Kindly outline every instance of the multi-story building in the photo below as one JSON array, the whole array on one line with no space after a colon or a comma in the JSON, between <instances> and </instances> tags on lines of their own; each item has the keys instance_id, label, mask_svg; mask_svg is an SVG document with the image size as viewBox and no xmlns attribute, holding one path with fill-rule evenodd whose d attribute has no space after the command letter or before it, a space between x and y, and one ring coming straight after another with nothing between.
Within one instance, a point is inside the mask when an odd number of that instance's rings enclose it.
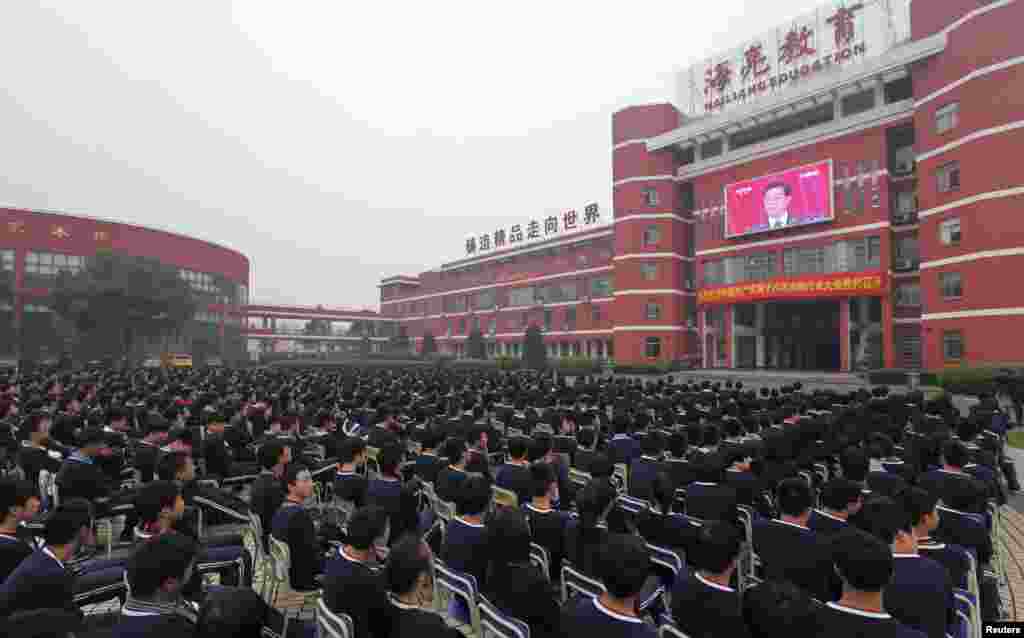
<instances>
[{"instance_id":1,"label":"multi-story building","mask_svg":"<svg viewBox=\"0 0 1024 638\"><path fill-rule=\"evenodd\" d=\"M832 0L825 5L680 73L676 103L629 107L613 115L613 218L610 225L499 248L489 233L467 245L474 253L416 277L394 277L381 281L381 315L395 318L413 339L432 333L443 351L461 354L467 334L479 325L493 353L517 355L527 324L542 326L550 353L610 356L621 362L692 361L704 366L823 369L928 368L1024 361L1024 341L1015 338L1014 327L1024 311L1024 292L1012 275L1024 262L1024 222L1014 215L1024 193L1024 169L1013 161L1012 146L1024 138L1023 44L1013 28L1024 19L1024 5L1014 0L917 2L906 0Z\"/></svg>"}]
</instances>

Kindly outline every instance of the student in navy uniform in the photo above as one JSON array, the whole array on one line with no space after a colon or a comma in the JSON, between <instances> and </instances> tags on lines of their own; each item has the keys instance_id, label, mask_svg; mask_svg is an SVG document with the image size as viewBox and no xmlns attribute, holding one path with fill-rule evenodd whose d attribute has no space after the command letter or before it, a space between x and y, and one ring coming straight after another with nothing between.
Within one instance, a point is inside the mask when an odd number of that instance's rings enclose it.
<instances>
[{"instance_id":1,"label":"student in navy uniform","mask_svg":"<svg viewBox=\"0 0 1024 638\"><path fill-rule=\"evenodd\" d=\"M313 494L313 480L309 469L301 464L295 463L289 465L285 474L286 499L272 519L272 536L288 545L290 552L290 580L292 588L299 591L310 591L318 588L315 577L321 570L321 555L313 521L303 505Z\"/></svg>"},{"instance_id":2,"label":"student in navy uniform","mask_svg":"<svg viewBox=\"0 0 1024 638\"><path fill-rule=\"evenodd\" d=\"M737 638L745 638L748 634L742 619L739 594L729 584L737 567L743 536L733 523L713 522L703 526L697 534L691 560L698 570L689 577L677 583L672 595L672 613L676 626L691 638L710 638L720 635L726 635Z\"/></svg>"},{"instance_id":3,"label":"student in navy uniform","mask_svg":"<svg viewBox=\"0 0 1024 638\"><path fill-rule=\"evenodd\" d=\"M954 494L962 493L962 483L971 483L979 486L976 502L970 503L968 508L962 511L978 513L984 512L987 489L984 484L965 472L963 468L969 463L970 455L963 443L955 440L949 440L942 447L943 468L923 473L918 479L918 486L937 495L943 502L948 503L954 500Z\"/></svg>"},{"instance_id":4,"label":"student in navy uniform","mask_svg":"<svg viewBox=\"0 0 1024 638\"><path fill-rule=\"evenodd\" d=\"M121 611L121 618L113 632L113 638L173 638L195 636L197 628L197 616L194 609L182 596L182 591L191 579L198 550L197 545L190 539L181 534L169 533L139 547L129 564L127 573L131 594Z\"/></svg>"},{"instance_id":5,"label":"student in navy uniform","mask_svg":"<svg viewBox=\"0 0 1024 638\"><path fill-rule=\"evenodd\" d=\"M438 474L445 464L442 458L437 455L437 448L444 443L444 434L437 430L429 429L423 439L420 453L416 459L415 470L416 475L424 482L435 484Z\"/></svg>"},{"instance_id":6,"label":"student in navy uniform","mask_svg":"<svg viewBox=\"0 0 1024 638\"><path fill-rule=\"evenodd\" d=\"M735 521L737 517L738 496L735 489L721 483L722 469L712 457L698 462L695 467L698 480L686 487L686 506L688 515L701 520L716 520Z\"/></svg>"},{"instance_id":7,"label":"student in navy uniform","mask_svg":"<svg viewBox=\"0 0 1024 638\"><path fill-rule=\"evenodd\" d=\"M26 444L22 445L17 454L17 464L23 469L26 479L34 485L38 485L38 479L40 471L45 469L55 476L60 469L63 457L63 452L58 445L51 443L50 438L50 430L52 423L52 418L50 414L42 411L35 411L27 417L22 427L21 435Z\"/></svg>"},{"instance_id":8,"label":"student in navy uniform","mask_svg":"<svg viewBox=\"0 0 1024 638\"><path fill-rule=\"evenodd\" d=\"M22 638L75 638L81 627L81 617L64 609L40 609L17 613L5 619L0 619L0 635Z\"/></svg>"},{"instance_id":9,"label":"student in navy uniform","mask_svg":"<svg viewBox=\"0 0 1024 638\"><path fill-rule=\"evenodd\" d=\"M44 546L22 561L0 586L0 618L18 611L44 608L61 608L80 614L74 602L75 580L74 575L66 565L81 545L91 543L91 531L92 509L90 504L82 499L73 499L62 504L47 517L43 534Z\"/></svg>"},{"instance_id":10,"label":"student in navy uniform","mask_svg":"<svg viewBox=\"0 0 1024 638\"><path fill-rule=\"evenodd\" d=\"M548 579L530 560L531 531L523 512L515 509L503 509L487 522L487 532L491 565L487 580L486 598L503 612L528 624L531 631L531 638L555 638L560 635L559 607L556 601L556 591Z\"/></svg>"},{"instance_id":11,"label":"student in navy uniform","mask_svg":"<svg viewBox=\"0 0 1024 638\"><path fill-rule=\"evenodd\" d=\"M81 435L81 447L64 461L56 477L56 481L61 499L83 498L89 501L108 498L111 493L111 480L97 462L97 458L109 451L105 433L99 429L88 429Z\"/></svg>"},{"instance_id":12,"label":"student in navy uniform","mask_svg":"<svg viewBox=\"0 0 1024 638\"><path fill-rule=\"evenodd\" d=\"M935 535L942 540L963 546L975 552L980 568L990 566L993 555L993 544L989 531L976 514L972 516L971 509L979 500L984 499L981 487L974 481L957 480L947 485L947 493L945 497L937 494L949 511L943 511Z\"/></svg>"},{"instance_id":13,"label":"student in navy uniform","mask_svg":"<svg viewBox=\"0 0 1024 638\"><path fill-rule=\"evenodd\" d=\"M267 441L260 448L258 452L259 462L262 468L260 476L254 481L250 493L250 501L253 511L259 516L264 537L264 545L271 532L273 517L285 499L285 491L282 483L285 469L291 461L291 448L278 441Z\"/></svg>"},{"instance_id":14,"label":"student in navy uniform","mask_svg":"<svg viewBox=\"0 0 1024 638\"><path fill-rule=\"evenodd\" d=\"M641 456L633 460L630 466L628 487L630 496L642 499L650 499L651 485L658 474L667 470L663 458L665 445L663 435L659 432L653 431L648 433L641 442Z\"/></svg>"},{"instance_id":15,"label":"student in navy uniform","mask_svg":"<svg viewBox=\"0 0 1024 638\"><path fill-rule=\"evenodd\" d=\"M886 589L884 599L885 610L902 623L926 633L931 638L944 638L947 627L952 625L956 618L951 580L949 574L942 565L919 554L910 514L900 505L886 497L878 497L865 504L862 516L858 518L858 524L862 529L892 547L894 560L893 577Z\"/></svg>"},{"instance_id":16,"label":"student in navy uniform","mask_svg":"<svg viewBox=\"0 0 1024 638\"><path fill-rule=\"evenodd\" d=\"M461 638L462 634L457 629L448 626L443 618L432 610L434 601L433 558L429 546L417 536L407 535L392 547L384 572L385 587L389 591L391 627L388 635L392 637L437 638Z\"/></svg>"},{"instance_id":17,"label":"student in navy uniform","mask_svg":"<svg viewBox=\"0 0 1024 638\"><path fill-rule=\"evenodd\" d=\"M561 566L564 556L565 534L569 519L568 513L555 509L553 504L559 501L559 487L555 471L547 463L537 462L530 466L533 494L531 501L525 505L524 510L528 517L533 536L533 541L548 551L550 576L553 581L557 580L561 572Z\"/></svg>"},{"instance_id":18,"label":"student in navy uniform","mask_svg":"<svg viewBox=\"0 0 1024 638\"><path fill-rule=\"evenodd\" d=\"M379 548L386 548L389 530L387 513L380 507L365 507L356 511L348 521L345 544L338 550L338 555L327 563L324 581L324 599L329 609L337 613L345 613L353 619L355 635L373 638L388 638L390 629L389 607L384 582L379 571L380 559L377 553Z\"/></svg>"},{"instance_id":19,"label":"student in navy uniform","mask_svg":"<svg viewBox=\"0 0 1024 638\"><path fill-rule=\"evenodd\" d=\"M455 502L458 495L468 477L466 466L467 457L465 443L458 438L452 437L445 442L444 455L447 459L448 466L440 470L435 485L435 492L440 500L448 502Z\"/></svg>"},{"instance_id":20,"label":"student in navy uniform","mask_svg":"<svg viewBox=\"0 0 1024 638\"><path fill-rule=\"evenodd\" d=\"M969 584L967 576L970 570L970 562L965 548L951 543L947 544L931 537L939 525L940 517L937 507L938 499L935 495L919 488L909 488L900 495L899 501L910 516L913 527L914 535L917 540L919 553L940 563L945 567L955 588L968 589Z\"/></svg>"},{"instance_id":21,"label":"student in navy uniform","mask_svg":"<svg viewBox=\"0 0 1024 638\"><path fill-rule=\"evenodd\" d=\"M355 508L364 507L368 480L366 474L360 470L365 467L367 459L367 445L361 438L351 436L344 439L339 447L338 471L336 475L334 487L335 498L350 502Z\"/></svg>"},{"instance_id":22,"label":"student in navy uniform","mask_svg":"<svg viewBox=\"0 0 1024 638\"><path fill-rule=\"evenodd\" d=\"M624 464L628 467L633 460L641 456L641 450L639 442L630 436L629 418L624 414L617 414L614 420L616 433L608 443L608 454L613 464Z\"/></svg>"},{"instance_id":23,"label":"student in navy uniform","mask_svg":"<svg viewBox=\"0 0 1024 638\"><path fill-rule=\"evenodd\" d=\"M456 497L457 514L446 527L442 558L447 566L456 571L467 573L475 577L479 588L483 588L485 584L487 568L489 561L489 549L484 520L492 500L491 483L486 477L474 476L465 481Z\"/></svg>"},{"instance_id":24,"label":"student in navy uniform","mask_svg":"<svg viewBox=\"0 0 1024 638\"><path fill-rule=\"evenodd\" d=\"M399 470L403 457L403 450L396 442L381 449L378 458L381 473L379 477L368 482L365 504L381 507L386 511L390 521L391 534L390 541L394 542L404 534L416 532L418 525L418 492L414 484L403 485Z\"/></svg>"},{"instance_id":25,"label":"student in navy uniform","mask_svg":"<svg viewBox=\"0 0 1024 638\"><path fill-rule=\"evenodd\" d=\"M607 591L596 598L581 596L567 602L563 608L562 633L571 638L654 638L657 634L654 627L645 623L637 614L638 597L646 582L649 571L649 553L643 540L639 536L615 534L608 536L602 547L599 558L599 576Z\"/></svg>"},{"instance_id":26,"label":"student in navy uniform","mask_svg":"<svg viewBox=\"0 0 1024 638\"><path fill-rule=\"evenodd\" d=\"M529 469L528 454L528 438L515 436L508 440L509 460L498 468L496 472L495 484L499 487L513 491L518 497L520 505L528 503L532 500L532 480Z\"/></svg>"},{"instance_id":27,"label":"student in navy uniform","mask_svg":"<svg viewBox=\"0 0 1024 638\"><path fill-rule=\"evenodd\" d=\"M810 516L812 500L811 489L801 477L781 481L776 492L776 502L781 519L756 521L753 530L753 541L754 547L764 566L766 579L789 580L820 601L834 600L838 587L832 566L832 558L827 539L818 535L806 526Z\"/></svg>"},{"instance_id":28,"label":"student in navy uniform","mask_svg":"<svg viewBox=\"0 0 1024 638\"><path fill-rule=\"evenodd\" d=\"M822 508L812 511L808 526L811 530L819 534L830 535L841 531L847 527L850 517L856 515L863 505L863 494L860 486L853 482L842 478L831 480L823 486L821 500Z\"/></svg>"},{"instance_id":29,"label":"student in navy uniform","mask_svg":"<svg viewBox=\"0 0 1024 638\"><path fill-rule=\"evenodd\" d=\"M31 501L35 501L34 505L37 512L39 503L30 483L8 479L0 479L0 582L7 578L23 560L33 553L34 547L28 544L19 534L19 523L34 516Z\"/></svg>"},{"instance_id":30,"label":"student in navy uniform","mask_svg":"<svg viewBox=\"0 0 1024 638\"><path fill-rule=\"evenodd\" d=\"M815 603L805 591L789 582L781 581L765 581L744 591L742 598L742 615L746 630L751 638L808 637L821 635L818 625L817 615L819 614L820 603Z\"/></svg>"},{"instance_id":31,"label":"student in navy uniform","mask_svg":"<svg viewBox=\"0 0 1024 638\"><path fill-rule=\"evenodd\" d=\"M490 428L482 424L476 424L471 427L466 436L466 472L480 474L488 478L492 477L489 454Z\"/></svg>"},{"instance_id":32,"label":"student in navy uniform","mask_svg":"<svg viewBox=\"0 0 1024 638\"><path fill-rule=\"evenodd\" d=\"M594 478L580 492L576 503L579 516L570 520L566 528L565 557L579 571L593 578L599 578L598 555L609 532L607 521L609 514L614 508L617 496L616 492L608 481Z\"/></svg>"},{"instance_id":33,"label":"student in navy uniform","mask_svg":"<svg viewBox=\"0 0 1024 638\"><path fill-rule=\"evenodd\" d=\"M650 496L651 507L649 512L637 517L637 528L641 536L650 543L676 552L683 556L692 555L693 548L698 528L683 515L674 513L675 491L674 484L667 474L662 473L657 475L651 485Z\"/></svg>"},{"instance_id":34,"label":"student in navy uniform","mask_svg":"<svg viewBox=\"0 0 1024 638\"><path fill-rule=\"evenodd\" d=\"M818 622L820 627L817 635L828 636L832 638L861 638L867 636L874 638L926 638L924 633L903 624L893 618L883 607L883 594L892 577L894 560L891 549L880 540L852 527L838 534L834 539L835 563L843 583L843 594L837 602L829 602L819 613Z\"/></svg>"}]
</instances>

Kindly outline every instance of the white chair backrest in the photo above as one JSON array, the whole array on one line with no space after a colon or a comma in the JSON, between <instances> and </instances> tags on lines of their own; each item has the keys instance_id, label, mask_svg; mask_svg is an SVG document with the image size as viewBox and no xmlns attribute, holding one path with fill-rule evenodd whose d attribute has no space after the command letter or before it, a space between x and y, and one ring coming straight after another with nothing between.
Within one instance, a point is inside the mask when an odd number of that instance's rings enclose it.
<instances>
[{"instance_id":1,"label":"white chair backrest","mask_svg":"<svg viewBox=\"0 0 1024 638\"><path fill-rule=\"evenodd\" d=\"M269 547L272 560L272 566L271 575L274 581L280 585L288 586L290 583L290 549L287 544L271 535L269 539L270 546Z\"/></svg>"},{"instance_id":2,"label":"white chair backrest","mask_svg":"<svg viewBox=\"0 0 1024 638\"><path fill-rule=\"evenodd\" d=\"M481 630L481 638L530 638L530 632L529 625L518 619L508 616L482 596L479 603Z\"/></svg>"},{"instance_id":3,"label":"white chair backrest","mask_svg":"<svg viewBox=\"0 0 1024 638\"><path fill-rule=\"evenodd\" d=\"M665 624L660 627L658 632L659 638L689 638L687 635L673 625Z\"/></svg>"},{"instance_id":4,"label":"white chair backrest","mask_svg":"<svg viewBox=\"0 0 1024 638\"><path fill-rule=\"evenodd\" d=\"M317 629L317 638L355 638L353 621L350 616L342 613L336 613L329 610L323 598L320 598L317 603L316 623Z\"/></svg>"}]
</instances>

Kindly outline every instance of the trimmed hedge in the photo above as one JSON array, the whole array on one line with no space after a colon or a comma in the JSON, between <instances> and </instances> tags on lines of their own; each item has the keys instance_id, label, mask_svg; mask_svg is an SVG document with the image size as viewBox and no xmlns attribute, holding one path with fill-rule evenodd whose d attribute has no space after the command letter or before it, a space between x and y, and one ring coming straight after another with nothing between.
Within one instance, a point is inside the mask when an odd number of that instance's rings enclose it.
<instances>
[{"instance_id":1,"label":"trimmed hedge","mask_svg":"<svg viewBox=\"0 0 1024 638\"><path fill-rule=\"evenodd\" d=\"M926 383L926 376L928 385L935 385L952 394L960 394L975 395L985 393L991 394L996 392L1000 384L1011 378L1024 379L1024 368L1015 367L993 367L959 368L940 371L922 376L922 383Z\"/></svg>"}]
</instances>

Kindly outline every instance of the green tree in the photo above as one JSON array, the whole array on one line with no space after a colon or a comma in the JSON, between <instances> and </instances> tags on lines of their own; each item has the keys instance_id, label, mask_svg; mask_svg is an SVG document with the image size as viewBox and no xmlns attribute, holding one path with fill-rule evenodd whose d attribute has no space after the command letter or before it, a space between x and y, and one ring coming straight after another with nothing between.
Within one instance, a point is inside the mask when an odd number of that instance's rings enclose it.
<instances>
[{"instance_id":1,"label":"green tree","mask_svg":"<svg viewBox=\"0 0 1024 638\"><path fill-rule=\"evenodd\" d=\"M105 251L97 253L80 272L61 271L53 290L53 308L61 317L71 322L78 332L80 343L87 343L94 351L117 356L130 356L133 346L139 337L158 337L182 330L195 315L197 302L188 283L181 278L177 268L152 258L128 256Z\"/></svg>"},{"instance_id":2,"label":"green tree","mask_svg":"<svg viewBox=\"0 0 1024 638\"><path fill-rule=\"evenodd\" d=\"M430 356L437 353L437 346L435 338L432 333L428 332L423 336L422 350L421 352L422 356Z\"/></svg>"},{"instance_id":3,"label":"green tree","mask_svg":"<svg viewBox=\"0 0 1024 638\"><path fill-rule=\"evenodd\" d=\"M481 331L477 328L471 331L467 339L466 348L466 354L468 358L475 359L486 359L486 354L485 345Z\"/></svg>"},{"instance_id":4,"label":"green tree","mask_svg":"<svg viewBox=\"0 0 1024 638\"><path fill-rule=\"evenodd\" d=\"M543 337L540 328L535 325L530 325L525 332L524 341L523 359L526 367L530 369L541 370L547 368L547 350L543 341Z\"/></svg>"}]
</instances>

